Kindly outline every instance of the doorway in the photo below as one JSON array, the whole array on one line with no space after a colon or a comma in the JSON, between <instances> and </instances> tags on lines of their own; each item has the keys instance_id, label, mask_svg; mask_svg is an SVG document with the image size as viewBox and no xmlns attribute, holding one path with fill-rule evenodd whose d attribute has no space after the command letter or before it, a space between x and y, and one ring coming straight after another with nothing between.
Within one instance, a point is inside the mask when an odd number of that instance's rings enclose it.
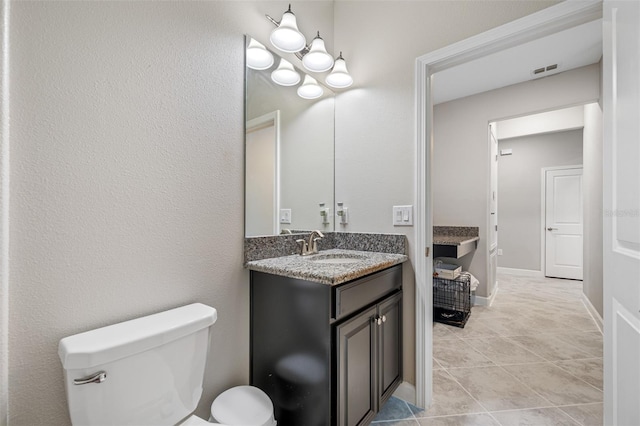
<instances>
[{"instance_id":1,"label":"doorway","mask_svg":"<svg viewBox=\"0 0 640 426\"><path fill-rule=\"evenodd\" d=\"M482 56L535 39L554 32L596 19L601 15L601 4L597 2L581 3L565 2L532 15L419 58L416 63L416 114L417 134L416 156L417 160L416 187L417 194L416 205L416 243L415 247L416 275L416 404L428 407L431 400L432 370L430 366L432 355L432 292L430 281L432 266L428 248L432 246L433 215L432 172L432 154L434 135L434 117L432 97L433 91L433 75L437 72Z\"/></svg>"}]
</instances>

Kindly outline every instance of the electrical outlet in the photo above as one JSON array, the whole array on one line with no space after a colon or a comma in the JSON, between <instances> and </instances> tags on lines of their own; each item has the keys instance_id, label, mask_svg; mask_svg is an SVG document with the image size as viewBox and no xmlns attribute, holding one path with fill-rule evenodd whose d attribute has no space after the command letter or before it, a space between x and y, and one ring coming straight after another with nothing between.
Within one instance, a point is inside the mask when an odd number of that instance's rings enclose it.
<instances>
[{"instance_id":1,"label":"electrical outlet","mask_svg":"<svg viewBox=\"0 0 640 426\"><path fill-rule=\"evenodd\" d=\"M291 219L292 213L291 209L280 209L280 223L283 224L291 224Z\"/></svg>"}]
</instances>

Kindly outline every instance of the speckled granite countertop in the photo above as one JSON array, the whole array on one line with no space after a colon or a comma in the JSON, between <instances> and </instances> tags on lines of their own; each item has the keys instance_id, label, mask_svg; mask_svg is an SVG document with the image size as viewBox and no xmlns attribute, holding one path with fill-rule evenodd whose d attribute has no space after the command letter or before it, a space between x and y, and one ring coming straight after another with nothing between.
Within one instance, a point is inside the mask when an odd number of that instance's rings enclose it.
<instances>
[{"instance_id":1,"label":"speckled granite countertop","mask_svg":"<svg viewBox=\"0 0 640 426\"><path fill-rule=\"evenodd\" d=\"M433 244L455 246L473 242L479 240L479 227L463 226L433 226Z\"/></svg>"},{"instance_id":2,"label":"speckled granite countertop","mask_svg":"<svg viewBox=\"0 0 640 426\"><path fill-rule=\"evenodd\" d=\"M251 270L263 272L292 278L303 279L333 286L344 283L404 262L409 259L406 255L398 254L350 250L336 249L322 250L317 254L306 256L294 255L258 260L247 262L246 267ZM330 261L337 258L356 258L350 263L322 263L322 261Z\"/></svg>"},{"instance_id":3,"label":"speckled granite countertop","mask_svg":"<svg viewBox=\"0 0 640 426\"><path fill-rule=\"evenodd\" d=\"M470 236L460 236L438 235L433 235L433 244L455 246L473 242L479 240L479 237L475 236L476 237Z\"/></svg>"}]
</instances>

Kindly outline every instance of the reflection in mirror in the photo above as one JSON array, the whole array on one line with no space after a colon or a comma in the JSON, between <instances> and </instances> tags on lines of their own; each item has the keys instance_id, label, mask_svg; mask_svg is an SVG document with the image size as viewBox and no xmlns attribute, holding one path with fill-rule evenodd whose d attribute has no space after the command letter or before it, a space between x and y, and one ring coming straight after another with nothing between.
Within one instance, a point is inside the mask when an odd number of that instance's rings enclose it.
<instances>
[{"instance_id":1,"label":"reflection in mirror","mask_svg":"<svg viewBox=\"0 0 640 426\"><path fill-rule=\"evenodd\" d=\"M245 214L245 236L259 236L313 230L334 231L334 93L325 86L320 86L323 92L320 97L313 99L302 98L298 93L301 86L310 81L303 70L294 68L301 75L300 83L287 87L275 83L270 76L281 62L277 54L270 50L274 58L273 64L262 71L246 67L246 77ZM251 41L251 37L247 36L247 47Z\"/></svg>"}]
</instances>

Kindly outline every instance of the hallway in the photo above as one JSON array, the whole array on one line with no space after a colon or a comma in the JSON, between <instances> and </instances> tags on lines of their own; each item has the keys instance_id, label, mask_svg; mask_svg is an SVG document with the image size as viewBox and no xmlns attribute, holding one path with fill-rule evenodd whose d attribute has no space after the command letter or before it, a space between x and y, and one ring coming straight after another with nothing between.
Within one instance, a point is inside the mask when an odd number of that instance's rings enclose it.
<instances>
[{"instance_id":1,"label":"hallway","mask_svg":"<svg viewBox=\"0 0 640 426\"><path fill-rule=\"evenodd\" d=\"M430 410L424 411L393 397L373 422L381 426L454 425L602 425L602 335L582 302L582 281L534 278L499 275L499 290L492 307L474 306L465 329L434 323L433 355L434 359L433 386L434 398Z\"/></svg>"}]
</instances>

